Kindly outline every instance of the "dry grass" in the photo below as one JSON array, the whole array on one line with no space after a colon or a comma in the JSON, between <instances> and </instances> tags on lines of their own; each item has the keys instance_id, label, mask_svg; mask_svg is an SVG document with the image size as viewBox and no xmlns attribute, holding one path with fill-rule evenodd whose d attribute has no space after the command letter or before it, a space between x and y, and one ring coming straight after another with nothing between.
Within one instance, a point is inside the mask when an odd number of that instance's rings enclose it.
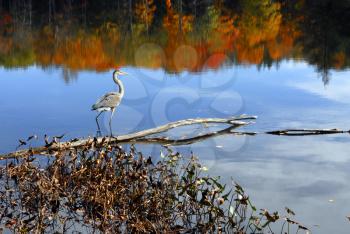
<instances>
[{"instance_id":1,"label":"dry grass","mask_svg":"<svg viewBox=\"0 0 350 234\"><path fill-rule=\"evenodd\" d=\"M257 211L241 187L235 183L229 188L221 184L218 178L209 177L203 172L203 168L193 156L190 160L183 159L180 154L167 149L163 160L153 163L151 158L146 158L132 146L130 152L123 151L120 146L105 144L98 146L87 146L83 149L66 152L55 152L47 161L29 154L25 158L12 161L6 161L7 165L1 168L0 179L0 228L15 232L38 232L63 233L76 231L80 232L129 233L133 232L152 233L164 232L183 233L209 232L250 233L259 233L271 231L271 224L277 222L276 227L286 233L292 226L294 230L307 229L290 218L294 215L291 210L287 209L287 216L282 217L276 212L271 214L266 210Z\"/></svg>"}]
</instances>

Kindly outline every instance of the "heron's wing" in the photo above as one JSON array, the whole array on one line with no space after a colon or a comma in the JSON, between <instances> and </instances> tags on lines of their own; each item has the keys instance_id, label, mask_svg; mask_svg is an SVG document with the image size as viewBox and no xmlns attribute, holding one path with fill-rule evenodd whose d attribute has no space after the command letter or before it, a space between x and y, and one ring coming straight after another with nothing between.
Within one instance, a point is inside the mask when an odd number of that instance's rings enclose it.
<instances>
[{"instance_id":1,"label":"heron's wing","mask_svg":"<svg viewBox=\"0 0 350 234\"><path fill-rule=\"evenodd\" d=\"M103 101L104 100L106 100L111 96L119 94L115 92L110 92L108 93L107 93L100 97L96 102L96 104L97 104Z\"/></svg>"},{"instance_id":2,"label":"heron's wing","mask_svg":"<svg viewBox=\"0 0 350 234\"><path fill-rule=\"evenodd\" d=\"M109 92L111 93L107 93L104 95L99 99L97 101L92 107L93 111L94 110L101 108L113 108L119 105L121 98L120 94L115 92Z\"/></svg>"}]
</instances>

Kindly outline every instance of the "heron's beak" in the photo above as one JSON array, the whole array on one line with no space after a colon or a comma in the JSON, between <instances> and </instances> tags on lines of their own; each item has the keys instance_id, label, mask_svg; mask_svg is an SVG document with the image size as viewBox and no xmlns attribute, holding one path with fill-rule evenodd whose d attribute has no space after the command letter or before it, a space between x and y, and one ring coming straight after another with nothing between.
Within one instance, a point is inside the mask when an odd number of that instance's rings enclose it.
<instances>
[{"instance_id":1,"label":"heron's beak","mask_svg":"<svg viewBox=\"0 0 350 234\"><path fill-rule=\"evenodd\" d=\"M122 71L118 71L118 74L123 75L128 75L128 73Z\"/></svg>"}]
</instances>

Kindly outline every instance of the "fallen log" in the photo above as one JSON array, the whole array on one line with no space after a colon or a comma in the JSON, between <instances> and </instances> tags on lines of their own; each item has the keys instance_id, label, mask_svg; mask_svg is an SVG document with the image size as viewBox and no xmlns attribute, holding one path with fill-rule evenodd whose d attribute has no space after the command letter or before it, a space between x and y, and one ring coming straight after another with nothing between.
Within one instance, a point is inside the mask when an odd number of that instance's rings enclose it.
<instances>
[{"instance_id":1,"label":"fallen log","mask_svg":"<svg viewBox=\"0 0 350 234\"><path fill-rule=\"evenodd\" d=\"M52 155L56 151L63 151L73 149L75 149L93 144L116 143L147 143L169 145L181 145L188 144L224 134L235 134L232 130L251 123L242 121L243 120L252 120L258 118L255 116L250 116L242 115L242 116L226 118L201 118L180 120L156 127L129 134L113 137L104 137L81 139L62 142L52 142L43 146L20 150L1 155L0 156L0 160L15 158L19 158L28 155ZM156 137L150 138L151 135L162 133L175 128L191 125L195 125L198 124L221 124L230 125L221 131L217 131L185 139L171 139L164 137Z\"/></svg>"}]
</instances>

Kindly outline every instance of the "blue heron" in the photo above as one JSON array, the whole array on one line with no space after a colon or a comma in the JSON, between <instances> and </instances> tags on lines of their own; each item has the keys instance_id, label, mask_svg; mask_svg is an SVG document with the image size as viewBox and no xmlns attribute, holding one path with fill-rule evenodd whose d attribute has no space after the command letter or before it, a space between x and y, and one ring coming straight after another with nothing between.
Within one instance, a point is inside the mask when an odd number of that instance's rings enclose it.
<instances>
[{"instance_id":1,"label":"blue heron","mask_svg":"<svg viewBox=\"0 0 350 234\"><path fill-rule=\"evenodd\" d=\"M118 92L109 92L104 95L99 99L97 101L93 106L92 104L92 110L96 110L100 113L96 116L96 122L98 127L98 131L100 134L100 127L98 122L98 118L102 113L106 111L110 111L111 113L109 123L110 133L112 137L112 128L111 123L114 112L116 107L119 106L124 94L124 87L122 83L118 78L118 75L124 75L128 74L119 70L115 70L113 73L113 81L117 84L119 88Z\"/></svg>"}]
</instances>

